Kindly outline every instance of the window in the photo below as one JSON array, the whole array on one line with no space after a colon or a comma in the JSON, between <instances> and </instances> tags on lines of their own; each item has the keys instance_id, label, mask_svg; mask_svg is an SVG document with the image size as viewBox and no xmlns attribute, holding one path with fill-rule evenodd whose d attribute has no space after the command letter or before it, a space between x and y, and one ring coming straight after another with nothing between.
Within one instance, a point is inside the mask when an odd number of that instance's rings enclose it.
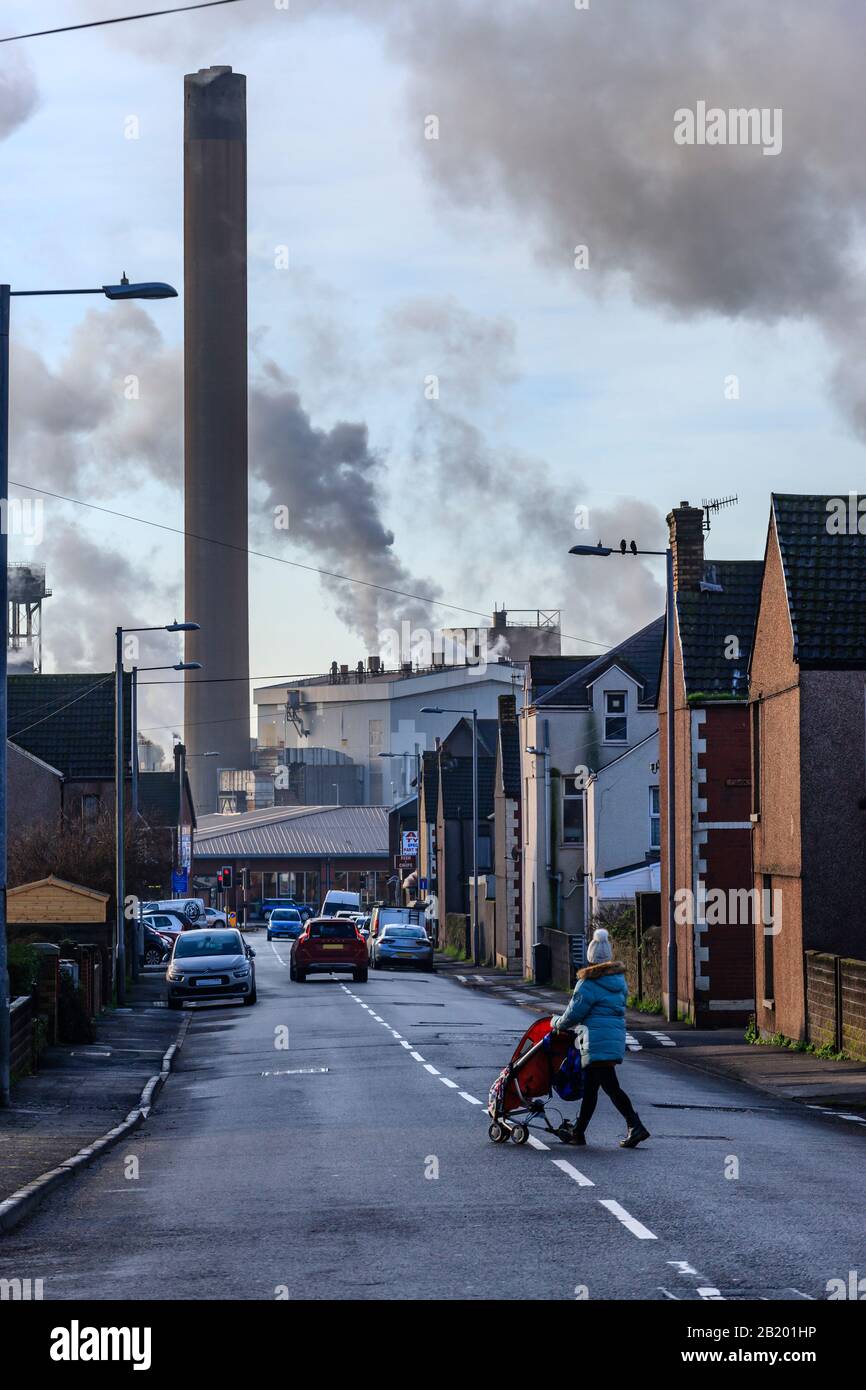
<instances>
[{"instance_id":1,"label":"window","mask_svg":"<svg viewBox=\"0 0 866 1390\"><path fill-rule=\"evenodd\" d=\"M578 845L584 845L584 814L585 794L583 790L578 791L574 789L574 778L563 779L562 812L562 842Z\"/></svg>"},{"instance_id":2,"label":"window","mask_svg":"<svg viewBox=\"0 0 866 1390\"><path fill-rule=\"evenodd\" d=\"M762 877L763 892L760 918L763 928L764 1000L769 1002L774 1001L775 994L774 985L774 938L773 929L766 926L766 910L765 905L772 902L772 876L765 873Z\"/></svg>"},{"instance_id":3,"label":"window","mask_svg":"<svg viewBox=\"0 0 866 1390\"><path fill-rule=\"evenodd\" d=\"M660 849L661 845L660 834L660 788L652 785L649 789L650 842L650 849L655 850Z\"/></svg>"},{"instance_id":4,"label":"window","mask_svg":"<svg viewBox=\"0 0 866 1390\"><path fill-rule=\"evenodd\" d=\"M604 737L605 742L627 742L627 693L623 691L606 691L604 695L605 701L605 714Z\"/></svg>"}]
</instances>

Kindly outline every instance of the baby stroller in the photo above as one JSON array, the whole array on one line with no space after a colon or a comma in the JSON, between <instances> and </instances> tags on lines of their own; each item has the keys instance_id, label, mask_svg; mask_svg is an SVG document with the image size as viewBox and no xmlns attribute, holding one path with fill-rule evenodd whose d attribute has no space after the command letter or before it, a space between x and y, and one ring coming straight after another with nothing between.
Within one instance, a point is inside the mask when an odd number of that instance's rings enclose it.
<instances>
[{"instance_id":1,"label":"baby stroller","mask_svg":"<svg viewBox=\"0 0 866 1390\"><path fill-rule=\"evenodd\" d=\"M518 1145L527 1143L531 1121L541 1121L548 1132L562 1139L562 1125L554 1127L547 1117L545 1104L554 1093L564 1101L580 1100L582 1092L580 1057L573 1032L551 1032L549 1016L532 1024L521 1039L508 1064L492 1085L489 1096L488 1112L491 1118L488 1134L493 1143L512 1141Z\"/></svg>"}]
</instances>

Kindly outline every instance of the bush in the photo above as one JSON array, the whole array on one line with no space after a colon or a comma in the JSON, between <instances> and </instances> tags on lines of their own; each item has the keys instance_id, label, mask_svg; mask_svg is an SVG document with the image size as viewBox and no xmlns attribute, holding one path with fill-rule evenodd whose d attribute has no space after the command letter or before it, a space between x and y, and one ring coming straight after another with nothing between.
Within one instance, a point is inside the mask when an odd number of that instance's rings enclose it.
<instances>
[{"instance_id":1,"label":"bush","mask_svg":"<svg viewBox=\"0 0 866 1390\"><path fill-rule=\"evenodd\" d=\"M8 966L10 985L10 995L12 999L24 995L29 995L36 985L39 967L39 953L28 943L12 941L8 948Z\"/></svg>"},{"instance_id":2,"label":"bush","mask_svg":"<svg viewBox=\"0 0 866 1390\"><path fill-rule=\"evenodd\" d=\"M61 1042L72 1043L92 1043L95 1035L92 1021L87 1014L83 993L80 988L76 988L68 977L62 975L58 1000L58 1037Z\"/></svg>"}]
</instances>

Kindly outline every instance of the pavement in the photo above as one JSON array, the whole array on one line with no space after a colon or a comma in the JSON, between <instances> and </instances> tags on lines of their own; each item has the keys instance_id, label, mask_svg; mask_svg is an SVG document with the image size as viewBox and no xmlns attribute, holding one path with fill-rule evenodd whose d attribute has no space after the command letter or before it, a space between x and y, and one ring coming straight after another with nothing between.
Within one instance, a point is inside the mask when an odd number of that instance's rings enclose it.
<instances>
[{"instance_id":1,"label":"pavement","mask_svg":"<svg viewBox=\"0 0 866 1390\"><path fill-rule=\"evenodd\" d=\"M687 1023L666 1021L663 1015L650 1015L630 1008L627 1012L627 1046L630 1052L662 1047L670 1049L672 1061L745 1083L766 1093L836 1113L845 1112L850 1121L866 1125L866 1064L855 1061L838 1061L774 1045L745 1043L743 1029L696 1029ZM571 993L530 983L518 974L475 967L440 957L437 967L466 988L488 992L516 1003L531 1013L562 1012Z\"/></svg>"},{"instance_id":2,"label":"pavement","mask_svg":"<svg viewBox=\"0 0 866 1390\"><path fill-rule=\"evenodd\" d=\"M177 1066L146 1123L43 1204L28 1222L0 1238L0 1279L43 1279L44 1299L298 1300L517 1299L743 1300L802 1301L827 1298L827 1282L866 1267L866 1198L861 1177L865 1137L859 1125L680 1062L679 1030L639 1028L619 1075L653 1137L635 1151L619 1148L624 1123L602 1095L584 1149L564 1146L537 1127L525 1147L488 1141L487 1091L527 1026L529 1005L492 988L463 985L464 968L428 974L372 972L366 985L336 975L289 981L289 945L256 935L258 1003L254 1008L219 1003L195 1005ZM676 1045L642 1039L666 1031Z\"/></svg>"},{"instance_id":3,"label":"pavement","mask_svg":"<svg viewBox=\"0 0 866 1390\"><path fill-rule=\"evenodd\" d=\"M161 1072L164 1055L178 1037L181 1019L165 1008L163 973L143 973L132 989L126 1007L105 1012L96 1023L94 1043L59 1045L49 1048L41 1058L39 1071L14 1085L10 1108L0 1108L0 1204L47 1172L53 1171L118 1125L138 1103L149 1080Z\"/></svg>"}]
</instances>

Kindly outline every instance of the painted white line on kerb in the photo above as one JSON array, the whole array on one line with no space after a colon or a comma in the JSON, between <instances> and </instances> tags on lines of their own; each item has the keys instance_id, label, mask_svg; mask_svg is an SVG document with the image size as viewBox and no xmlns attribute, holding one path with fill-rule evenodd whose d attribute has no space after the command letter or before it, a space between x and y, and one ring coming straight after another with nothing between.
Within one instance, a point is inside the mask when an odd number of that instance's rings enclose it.
<instances>
[{"instance_id":1,"label":"painted white line on kerb","mask_svg":"<svg viewBox=\"0 0 866 1390\"><path fill-rule=\"evenodd\" d=\"M648 1034L659 1042L663 1046L676 1047L676 1042L664 1033L647 1029Z\"/></svg>"},{"instance_id":2,"label":"painted white line on kerb","mask_svg":"<svg viewBox=\"0 0 866 1390\"><path fill-rule=\"evenodd\" d=\"M478 974L476 974L472 977L477 981L482 983L486 983L485 978Z\"/></svg>"},{"instance_id":3,"label":"painted white line on kerb","mask_svg":"<svg viewBox=\"0 0 866 1390\"><path fill-rule=\"evenodd\" d=\"M642 1050L642 1046L631 1034L627 1033L626 1036L626 1045L629 1050Z\"/></svg>"},{"instance_id":4,"label":"painted white line on kerb","mask_svg":"<svg viewBox=\"0 0 866 1390\"><path fill-rule=\"evenodd\" d=\"M561 1170L569 1176L580 1186L595 1186L594 1182L583 1174L566 1160L556 1159L551 1161Z\"/></svg>"},{"instance_id":5,"label":"painted white line on kerb","mask_svg":"<svg viewBox=\"0 0 866 1390\"><path fill-rule=\"evenodd\" d=\"M607 1209L628 1229L639 1239L646 1240L654 1240L658 1238L647 1227L633 1217L615 1200L607 1199L599 1199L601 1204Z\"/></svg>"},{"instance_id":6,"label":"painted white line on kerb","mask_svg":"<svg viewBox=\"0 0 866 1390\"><path fill-rule=\"evenodd\" d=\"M474 1105L483 1105L484 1102L464 1091L460 1091L459 1094L464 1100Z\"/></svg>"},{"instance_id":7,"label":"painted white line on kerb","mask_svg":"<svg viewBox=\"0 0 866 1390\"><path fill-rule=\"evenodd\" d=\"M535 1136L530 1134L527 1141L528 1144L535 1149L547 1151L549 1150L549 1146Z\"/></svg>"},{"instance_id":8,"label":"painted white line on kerb","mask_svg":"<svg viewBox=\"0 0 866 1390\"><path fill-rule=\"evenodd\" d=\"M425 1059L416 1051L410 1051L410 1056L415 1060L419 1062L423 1063Z\"/></svg>"},{"instance_id":9,"label":"painted white line on kerb","mask_svg":"<svg viewBox=\"0 0 866 1390\"><path fill-rule=\"evenodd\" d=\"M440 1075L439 1078L442 1083L448 1087L454 1089L458 1089L458 1083L454 1082L448 1078Z\"/></svg>"},{"instance_id":10,"label":"painted white line on kerb","mask_svg":"<svg viewBox=\"0 0 866 1390\"><path fill-rule=\"evenodd\" d=\"M460 982L466 983L468 978L464 975L459 974L455 976Z\"/></svg>"},{"instance_id":11,"label":"painted white line on kerb","mask_svg":"<svg viewBox=\"0 0 866 1390\"><path fill-rule=\"evenodd\" d=\"M428 1071L432 1075L436 1076L440 1076L439 1072L432 1064L428 1063L424 1063L424 1069ZM412 1054L413 1056L416 1054Z\"/></svg>"}]
</instances>

